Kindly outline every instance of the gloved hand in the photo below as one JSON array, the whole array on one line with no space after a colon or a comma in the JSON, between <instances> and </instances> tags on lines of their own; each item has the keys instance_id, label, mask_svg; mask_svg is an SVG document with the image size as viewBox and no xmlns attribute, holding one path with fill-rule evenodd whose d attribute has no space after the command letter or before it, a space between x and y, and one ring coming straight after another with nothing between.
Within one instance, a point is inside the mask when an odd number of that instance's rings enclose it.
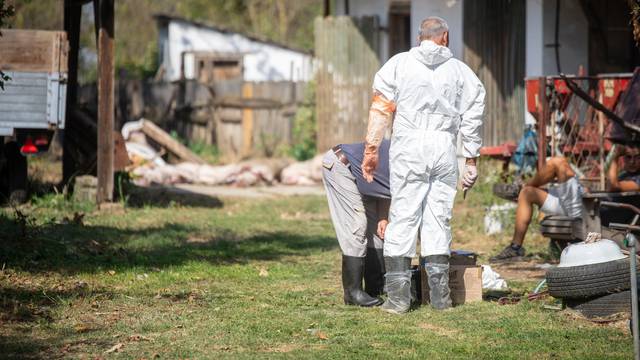
<instances>
[{"instance_id":1,"label":"gloved hand","mask_svg":"<svg viewBox=\"0 0 640 360\"><path fill-rule=\"evenodd\" d=\"M478 174L476 165L469 164L465 164L462 182L463 189L470 189L475 183L478 177Z\"/></svg>"},{"instance_id":2,"label":"gloved hand","mask_svg":"<svg viewBox=\"0 0 640 360\"><path fill-rule=\"evenodd\" d=\"M365 149L362 162L361 169L365 180L370 183L373 181L373 175L377 167L379 158L377 148L373 149L369 149L369 146L366 146Z\"/></svg>"},{"instance_id":3,"label":"gloved hand","mask_svg":"<svg viewBox=\"0 0 640 360\"><path fill-rule=\"evenodd\" d=\"M384 235L388 224L388 220L384 219L382 219L378 222L377 229L377 233L378 237L382 240L384 240Z\"/></svg>"}]
</instances>

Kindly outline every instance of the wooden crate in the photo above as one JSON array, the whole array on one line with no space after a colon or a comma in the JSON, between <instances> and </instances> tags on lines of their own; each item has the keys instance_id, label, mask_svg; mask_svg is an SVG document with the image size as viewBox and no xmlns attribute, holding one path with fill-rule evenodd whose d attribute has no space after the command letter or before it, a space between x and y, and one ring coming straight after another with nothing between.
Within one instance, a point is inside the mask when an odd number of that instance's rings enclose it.
<instances>
[{"instance_id":1,"label":"wooden crate","mask_svg":"<svg viewBox=\"0 0 640 360\"><path fill-rule=\"evenodd\" d=\"M3 71L30 72L65 73L68 71L68 45L66 32L62 31L20 30L16 30L2 29L2 36L0 36L0 68Z\"/></svg>"},{"instance_id":2,"label":"wooden crate","mask_svg":"<svg viewBox=\"0 0 640 360\"><path fill-rule=\"evenodd\" d=\"M477 265L475 256L456 256L454 251L450 260L449 285L451 292L451 297L453 305L459 305L471 302L482 301L482 267ZM429 294L429 288L424 263L420 267L421 291L422 296L421 303L424 305L430 303Z\"/></svg>"}]
</instances>

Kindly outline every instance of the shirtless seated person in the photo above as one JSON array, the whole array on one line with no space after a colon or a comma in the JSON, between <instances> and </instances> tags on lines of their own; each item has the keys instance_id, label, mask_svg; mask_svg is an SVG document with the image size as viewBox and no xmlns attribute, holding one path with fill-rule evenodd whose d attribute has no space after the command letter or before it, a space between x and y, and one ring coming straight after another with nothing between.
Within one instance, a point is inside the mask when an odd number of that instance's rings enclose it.
<instances>
[{"instance_id":1,"label":"shirtless seated person","mask_svg":"<svg viewBox=\"0 0 640 360\"><path fill-rule=\"evenodd\" d=\"M537 205L540 211L548 215L557 215L568 216L572 218L582 218L582 195L584 191L576 175L564 157L554 157L546 162L545 166L526 184L519 193L515 224L515 229L511 244L504 248L501 253L491 258L491 262L520 260L525 254L525 250L522 244L533 214L533 204ZM609 182L608 191L614 192L625 191L640 191L640 152L638 148L625 147L617 152L607 174ZM624 156L624 171L619 172L618 159ZM549 183L547 191L541 188Z\"/></svg>"}]
</instances>

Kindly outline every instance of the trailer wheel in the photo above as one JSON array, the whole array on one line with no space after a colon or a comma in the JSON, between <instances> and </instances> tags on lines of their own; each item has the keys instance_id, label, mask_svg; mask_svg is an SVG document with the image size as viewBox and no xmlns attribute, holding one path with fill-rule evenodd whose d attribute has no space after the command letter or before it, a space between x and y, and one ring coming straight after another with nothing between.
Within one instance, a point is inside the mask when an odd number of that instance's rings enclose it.
<instances>
[{"instance_id":1,"label":"trailer wheel","mask_svg":"<svg viewBox=\"0 0 640 360\"><path fill-rule=\"evenodd\" d=\"M27 198L27 182L28 176L27 171L27 158L20 153L19 146L16 142L11 142L4 144L4 154L6 161L4 175L6 177L5 182L7 185L7 197L9 202L19 204L26 202Z\"/></svg>"},{"instance_id":2,"label":"trailer wheel","mask_svg":"<svg viewBox=\"0 0 640 360\"><path fill-rule=\"evenodd\" d=\"M566 306L581 313L584 316L588 318L593 318L608 317L620 313L631 313L631 291L629 290L581 300L575 299L567 299L564 301Z\"/></svg>"},{"instance_id":3,"label":"trailer wheel","mask_svg":"<svg viewBox=\"0 0 640 360\"><path fill-rule=\"evenodd\" d=\"M558 267L550 269L546 275L547 283L549 290L549 294L557 298L583 299L627 290L630 288L630 280L629 259L622 259L603 263L562 268Z\"/></svg>"}]
</instances>

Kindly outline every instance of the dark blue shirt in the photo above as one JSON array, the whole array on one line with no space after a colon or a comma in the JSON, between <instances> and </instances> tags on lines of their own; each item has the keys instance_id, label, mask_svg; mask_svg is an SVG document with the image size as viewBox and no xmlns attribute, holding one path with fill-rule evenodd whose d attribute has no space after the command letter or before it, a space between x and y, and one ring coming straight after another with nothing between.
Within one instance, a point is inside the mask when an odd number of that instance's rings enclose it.
<instances>
[{"instance_id":1,"label":"dark blue shirt","mask_svg":"<svg viewBox=\"0 0 640 360\"><path fill-rule=\"evenodd\" d=\"M636 184L640 185L640 173L623 173L619 175L619 180L622 181L632 181L636 182Z\"/></svg>"},{"instance_id":2,"label":"dark blue shirt","mask_svg":"<svg viewBox=\"0 0 640 360\"><path fill-rule=\"evenodd\" d=\"M372 197L390 199L389 164L389 154L390 140L383 140L379 149L379 160L378 165L374 173L374 178L373 182L369 183L365 180L362 173L361 166L363 159L364 147L364 143L345 144L341 144L340 147L347 158L350 164L349 168L356 180L356 184L361 194Z\"/></svg>"}]
</instances>

